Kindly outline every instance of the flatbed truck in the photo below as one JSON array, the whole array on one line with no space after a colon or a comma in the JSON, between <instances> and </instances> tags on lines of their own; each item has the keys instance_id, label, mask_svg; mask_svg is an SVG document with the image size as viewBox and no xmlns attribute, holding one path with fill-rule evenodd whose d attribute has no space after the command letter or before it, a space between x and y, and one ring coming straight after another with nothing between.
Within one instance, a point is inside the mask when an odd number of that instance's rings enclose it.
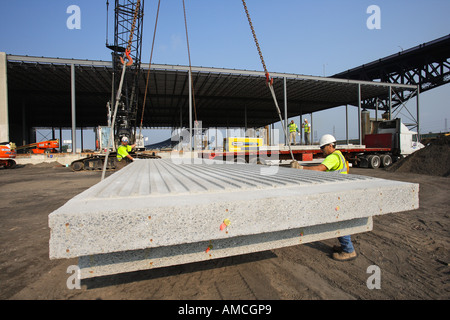
<instances>
[{"instance_id":1,"label":"flatbed truck","mask_svg":"<svg viewBox=\"0 0 450 320\"><path fill-rule=\"evenodd\" d=\"M342 144L337 144L336 149L341 151L345 158L354 167L373 168L386 167L425 146L418 141L418 134L410 130L398 119L374 122L373 128L373 133L364 135L364 145ZM199 153L199 157L218 160L239 162L244 163L250 163L267 164L267 162L292 160L292 156L297 161L310 161L314 159L323 157L322 152L318 145L292 145L289 150L289 146L253 146L245 151L245 145L241 150L227 151L203 151Z\"/></svg>"}]
</instances>

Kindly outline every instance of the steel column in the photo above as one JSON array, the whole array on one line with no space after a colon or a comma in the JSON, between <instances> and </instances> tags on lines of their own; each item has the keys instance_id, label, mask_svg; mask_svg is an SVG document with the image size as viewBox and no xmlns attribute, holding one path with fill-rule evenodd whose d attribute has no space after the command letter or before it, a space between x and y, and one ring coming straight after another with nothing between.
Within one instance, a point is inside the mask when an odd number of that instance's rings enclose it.
<instances>
[{"instance_id":1,"label":"steel column","mask_svg":"<svg viewBox=\"0 0 450 320\"><path fill-rule=\"evenodd\" d=\"M393 87L389 86L389 120L391 120L392 112L392 88Z\"/></svg>"},{"instance_id":2,"label":"steel column","mask_svg":"<svg viewBox=\"0 0 450 320\"><path fill-rule=\"evenodd\" d=\"M419 102L420 90L420 85L417 85L417 93L416 97L417 101L417 128L418 138L420 141L420 118L419 114L420 110L419 105L420 100Z\"/></svg>"},{"instance_id":3,"label":"steel column","mask_svg":"<svg viewBox=\"0 0 450 320\"><path fill-rule=\"evenodd\" d=\"M192 77L190 69L188 73L189 75L189 135L190 133L189 142L189 151L192 151L192 129L193 131L192 122Z\"/></svg>"},{"instance_id":4,"label":"steel column","mask_svg":"<svg viewBox=\"0 0 450 320\"><path fill-rule=\"evenodd\" d=\"M285 137L285 145L288 145L289 142L287 141L288 137L287 127L288 125L287 107L287 94L286 81L286 77L284 77L284 84L283 82L284 90L284 104L285 122L285 128L286 132Z\"/></svg>"},{"instance_id":5,"label":"steel column","mask_svg":"<svg viewBox=\"0 0 450 320\"><path fill-rule=\"evenodd\" d=\"M76 154L76 101L75 97L76 93L75 80L75 65L71 63L71 105L72 125L72 154Z\"/></svg>"},{"instance_id":6,"label":"steel column","mask_svg":"<svg viewBox=\"0 0 450 320\"><path fill-rule=\"evenodd\" d=\"M348 146L349 143L348 127L348 103L346 106L346 142Z\"/></svg>"},{"instance_id":7,"label":"steel column","mask_svg":"<svg viewBox=\"0 0 450 320\"><path fill-rule=\"evenodd\" d=\"M361 84L358 83L358 124L359 144L362 145L362 136L361 119Z\"/></svg>"},{"instance_id":8,"label":"steel column","mask_svg":"<svg viewBox=\"0 0 450 320\"><path fill-rule=\"evenodd\" d=\"M303 131L302 127L303 121L303 111L301 107L300 109L300 116L299 114L300 124L299 128L300 132L300 145L304 144L303 143Z\"/></svg>"}]
</instances>

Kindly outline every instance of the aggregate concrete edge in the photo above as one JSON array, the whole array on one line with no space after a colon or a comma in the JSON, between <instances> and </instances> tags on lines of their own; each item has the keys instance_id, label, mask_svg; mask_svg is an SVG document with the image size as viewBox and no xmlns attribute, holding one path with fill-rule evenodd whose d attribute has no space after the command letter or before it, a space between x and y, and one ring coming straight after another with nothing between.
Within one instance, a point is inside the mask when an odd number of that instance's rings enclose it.
<instances>
[{"instance_id":1,"label":"aggregate concrete edge","mask_svg":"<svg viewBox=\"0 0 450 320\"><path fill-rule=\"evenodd\" d=\"M333 238L341 236L371 231L373 227L372 217L368 217L316 226L238 237L171 246L120 252L79 257L80 278L83 279L136 271L165 267L227 257L275 249Z\"/></svg>"},{"instance_id":2,"label":"aggregate concrete edge","mask_svg":"<svg viewBox=\"0 0 450 320\"><path fill-rule=\"evenodd\" d=\"M390 213L417 209L419 205L418 196L420 185L380 179L372 179L368 181L354 181L331 183L325 185L304 185L264 190L254 189L220 192L166 195L138 196L122 198L98 199L84 196L91 194L89 190L75 197L60 208L49 215L49 226L51 230L50 245L50 259L57 259L169 246L280 231ZM225 232L218 227L228 218L231 223Z\"/></svg>"}]
</instances>

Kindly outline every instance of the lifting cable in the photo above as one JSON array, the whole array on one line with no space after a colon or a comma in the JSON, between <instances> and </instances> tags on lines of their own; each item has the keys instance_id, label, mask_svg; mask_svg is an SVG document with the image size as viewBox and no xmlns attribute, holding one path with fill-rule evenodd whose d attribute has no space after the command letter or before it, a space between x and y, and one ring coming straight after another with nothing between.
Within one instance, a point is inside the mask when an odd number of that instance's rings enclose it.
<instances>
[{"instance_id":1,"label":"lifting cable","mask_svg":"<svg viewBox=\"0 0 450 320\"><path fill-rule=\"evenodd\" d=\"M288 144L288 139L286 127L283 121L281 113L275 93L273 86L273 77L271 80L270 78L259 44L256 35L247 7L245 0L242 0L243 5L252 33L264 70L266 78L266 83L272 95L280 120L284 133L286 141L288 145L291 157L293 161L295 161L290 144L290 140Z\"/></svg>"},{"instance_id":2,"label":"lifting cable","mask_svg":"<svg viewBox=\"0 0 450 320\"><path fill-rule=\"evenodd\" d=\"M148 89L148 85L150 76L150 72L152 60L154 45L159 14L160 6L160 0L158 2L158 6L156 18L154 31L151 50L149 66L147 74L146 85L143 104L142 111L140 126L140 132L141 134L143 124L144 112L145 108ZM188 55L189 63L190 77L190 81L193 85L192 78L192 72L190 52L188 33L186 13L185 2L183 1L184 20L185 24L186 36ZM192 92L194 112L195 121L197 124L197 115L196 110L194 90L192 84Z\"/></svg>"},{"instance_id":3,"label":"lifting cable","mask_svg":"<svg viewBox=\"0 0 450 320\"><path fill-rule=\"evenodd\" d=\"M194 87L192 79L192 71L191 62L190 51L188 33L187 20L186 15L185 2L186 1L182 0L183 4L184 17L186 36L187 45L189 64L190 76L191 88L192 92L192 96L194 111L195 123L198 123L197 118L196 108L195 104Z\"/></svg>"},{"instance_id":4,"label":"lifting cable","mask_svg":"<svg viewBox=\"0 0 450 320\"><path fill-rule=\"evenodd\" d=\"M132 65L133 61L130 54L135 27L136 22L139 11L140 5L140 0L138 0L136 6L132 26L130 31L130 35L127 48L125 51L124 57L119 57L123 65L122 70L121 78L116 96L114 112L110 130L110 137L106 154L103 167L102 176L101 180L105 179L105 173L108 161L110 150L111 145L114 140L114 127L118 106L121 98L122 92L122 88L125 74L126 70L126 67ZM127 64L123 59L128 59Z\"/></svg>"},{"instance_id":5,"label":"lifting cable","mask_svg":"<svg viewBox=\"0 0 450 320\"><path fill-rule=\"evenodd\" d=\"M147 73L146 85L142 109L141 119L140 123L139 136L141 135L143 123L144 113L145 108L149 82L151 65L152 63L152 59L154 46L158 21L160 6L160 0L158 0L158 5L156 17L154 31L152 43L150 58L149 65Z\"/></svg>"}]
</instances>

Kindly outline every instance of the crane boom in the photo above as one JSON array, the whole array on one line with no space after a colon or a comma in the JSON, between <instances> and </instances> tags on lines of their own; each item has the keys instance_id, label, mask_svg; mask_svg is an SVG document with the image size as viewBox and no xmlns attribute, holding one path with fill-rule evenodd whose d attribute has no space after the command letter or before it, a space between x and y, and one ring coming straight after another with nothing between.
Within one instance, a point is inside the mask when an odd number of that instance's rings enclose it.
<instances>
[{"instance_id":1,"label":"crane boom","mask_svg":"<svg viewBox=\"0 0 450 320\"><path fill-rule=\"evenodd\" d=\"M92 155L82 159L76 160L71 163L71 168L75 171L86 170L102 170L102 180L104 179L106 169L117 169L117 160L114 153L109 154L111 150L117 150L122 137L126 136L131 144L135 144L137 139L136 128L136 120L139 101L139 80L141 68L142 34L143 28L144 6L144 0L115 0L114 13L114 42L110 45L106 39L106 47L112 50L112 85L111 100L107 103L108 109L108 123L110 135L106 155ZM160 156L144 154L136 154L133 158L160 158ZM109 1L107 1L107 13L109 6ZM127 162L126 158L122 161Z\"/></svg>"},{"instance_id":2,"label":"crane boom","mask_svg":"<svg viewBox=\"0 0 450 320\"><path fill-rule=\"evenodd\" d=\"M114 125L114 146L120 145L120 138L124 136L128 137L131 143L135 142L135 134L139 92L138 81L141 71L141 62L142 40L144 9L144 0L115 0L114 13L114 44L107 44L107 48L112 49L112 64L113 68L112 79L112 90L110 108L114 107L116 103L116 97L120 95L120 100L118 104L117 113ZM121 92L117 94L119 89L122 69L122 62L124 54L128 50L129 56L133 62L127 69Z\"/></svg>"}]
</instances>

